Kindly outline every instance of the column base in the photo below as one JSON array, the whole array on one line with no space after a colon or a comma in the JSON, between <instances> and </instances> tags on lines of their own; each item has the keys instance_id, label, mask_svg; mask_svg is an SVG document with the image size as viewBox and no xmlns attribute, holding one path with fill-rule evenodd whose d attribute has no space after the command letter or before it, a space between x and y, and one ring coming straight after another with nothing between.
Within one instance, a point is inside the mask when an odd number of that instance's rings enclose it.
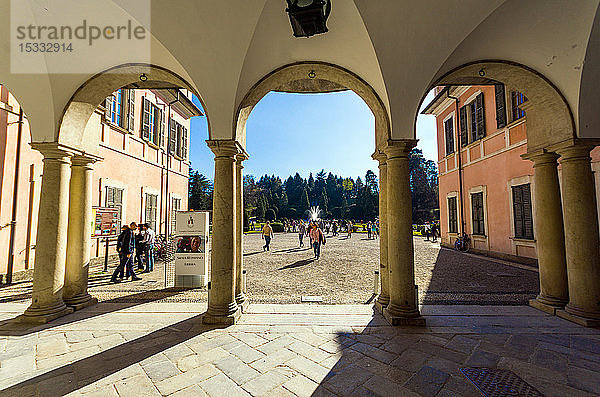
<instances>
[{"instance_id":1,"label":"column base","mask_svg":"<svg viewBox=\"0 0 600 397\"><path fill-rule=\"evenodd\" d=\"M237 296L236 296L235 300L242 313L248 312L247 311L247 307L248 309L249 302L247 298L244 294L242 294Z\"/></svg>"},{"instance_id":2,"label":"column base","mask_svg":"<svg viewBox=\"0 0 600 397\"><path fill-rule=\"evenodd\" d=\"M420 315L418 309L406 310L398 310L393 307L393 305L390 305L383 310L383 315L390 325L395 326L425 326L426 322L425 318Z\"/></svg>"},{"instance_id":3,"label":"column base","mask_svg":"<svg viewBox=\"0 0 600 397\"><path fill-rule=\"evenodd\" d=\"M239 307L234 313L230 314L219 315L211 314L207 312L203 315L202 320L202 324L221 325L233 325L238 322L241 316L241 310Z\"/></svg>"},{"instance_id":4,"label":"column base","mask_svg":"<svg viewBox=\"0 0 600 397\"><path fill-rule=\"evenodd\" d=\"M88 294L82 296L78 296L71 298L64 299L65 304L69 307L72 307L76 311L80 310L87 307L95 305L98 303L98 299Z\"/></svg>"},{"instance_id":5,"label":"column base","mask_svg":"<svg viewBox=\"0 0 600 397\"><path fill-rule=\"evenodd\" d=\"M600 319L595 319L581 316L570 313L563 309L560 309L555 312L557 316L585 327L600 327Z\"/></svg>"},{"instance_id":6,"label":"column base","mask_svg":"<svg viewBox=\"0 0 600 397\"><path fill-rule=\"evenodd\" d=\"M557 302L556 304L545 302L543 298L538 296L538 297L529 301L529 305L534 308L540 310L544 312L552 315L556 315L556 311L564 308L565 304L561 304Z\"/></svg>"},{"instance_id":7,"label":"column base","mask_svg":"<svg viewBox=\"0 0 600 397\"><path fill-rule=\"evenodd\" d=\"M34 307L30 306L19 318L19 322L40 324L44 324L48 323L53 320L74 312L74 308L68 307L61 301L60 303L53 306L39 307Z\"/></svg>"},{"instance_id":8,"label":"column base","mask_svg":"<svg viewBox=\"0 0 600 397\"><path fill-rule=\"evenodd\" d=\"M375 301L374 306L377 311L383 315L384 309L388 306L389 302L389 299L387 303L385 303L385 304L379 301L379 299Z\"/></svg>"}]
</instances>

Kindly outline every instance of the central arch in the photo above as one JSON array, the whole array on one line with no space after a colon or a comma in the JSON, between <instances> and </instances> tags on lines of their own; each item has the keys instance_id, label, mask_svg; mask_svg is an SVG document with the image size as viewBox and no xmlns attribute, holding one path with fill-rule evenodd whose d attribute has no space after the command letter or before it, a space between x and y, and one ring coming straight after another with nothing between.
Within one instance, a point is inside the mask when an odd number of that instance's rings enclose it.
<instances>
[{"instance_id":1,"label":"central arch","mask_svg":"<svg viewBox=\"0 0 600 397\"><path fill-rule=\"evenodd\" d=\"M347 90L352 90L365 102L372 112L375 118L375 148L382 148L391 136L391 124L388 110L379 96L370 84L354 73L340 66L324 62L308 61L285 65L269 73L256 83L247 93L236 110L233 129L233 139L239 142L244 148L246 141L246 123L252 110L261 99L271 91L275 91L295 93L323 93Z\"/></svg>"}]
</instances>

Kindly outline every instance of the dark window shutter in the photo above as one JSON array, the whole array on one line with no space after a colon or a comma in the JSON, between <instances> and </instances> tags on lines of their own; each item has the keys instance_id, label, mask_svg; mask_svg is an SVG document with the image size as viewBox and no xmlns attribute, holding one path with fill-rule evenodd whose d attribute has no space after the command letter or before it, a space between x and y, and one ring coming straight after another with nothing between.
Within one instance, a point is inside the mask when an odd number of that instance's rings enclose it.
<instances>
[{"instance_id":1,"label":"dark window shutter","mask_svg":"<svg viewBox=\"0 0 600 397\"><path fill-rule=\"evenodd\" d=\"M507 124L506 109L506 105L505 88L503 84L495 84L495 94L496 112L497 128L504 128Z\"/></svg>"},{"instance_id":2,"label":"dark window shutter","mask_svg":"<svg viewBox=\"0 0 600 397\"><path fill-rule=\"evenodd\" d=\"M474 100L473 102L468 105L469 106L471 134L471 142L473 142L477 140L477 125L476 104Z\"/></svg>"},{"instance_id":3,"label":"dark window shutter","mask_svg":"<svg viewBox=\"0 0 600 397\"><path fill-rule=\"evenodd\" d=\"M524 234L523 221L523 194L521 186L512 186L513 200L513 212L514 220L515 238L523 238Z\"/></svg>"},{"instance_id":4,"label":"dark window shutter","mask_svg":"<svg viewBox=\"0 0 600 397\"><path fill-rule=\"evenodd\" d=\"M128 91L128 114L127 121L128 119L127 127L129 131L133 131L134 130L134 126L135 104L135 90L131 89L129 90Z\"/></svg>"},{"instance_id":5,"label":"dark window shutter","mask_svg":"<svg viewBox=\"0 0 600 397\"><path fill-rule=\"evenodd\" d=\"M534 239L533 221L531 197L530 184L523 185L522 193L523 211L524 238L529 239Z\"/></svg>"},{"instance_id":6,"label":"dark window shutter","mask_svg":"<svg viewBox=\"0 0 600 397\"><path fill-rule=\"evenodd\" d=\"M450 118L444 122L445 135L446 139L446 154L450 154L454 152L454 143L453 122L453 118Z\"/></svg>"},{"instance_id":7,"label":"dark window shutter","mask_svg":"<svg viewBox=\"0 0 600 397\"><path fill-rule=\"evenodd\" d=\"M141 125L142 137L146 139L149 139L150 135L150 101L148 101L144 96L143 100L143 104L142 119Z\"/></svg>"},{"instance_id":8,"label":"dark window shutter","mask_svg":"<svg viewBox=\"0 0 600 397\"><path fill-rule=\"evenodd\" d=\"M161 109L159 109L159 115L158 119L159 125L159 134L158 146L163 147L165 142L164 129L164 111Z\"/></svg>"},{"instance_id":9,"label":"dark window shutter","mask_svg":"<svg viewBox=\"0 0 600 397\"><path fill-rule=\"evenodd\" d=\"M174 154L175 152L176 142L177 128L177 124L174 119L170 119L170 123L169 142L169 147L168 149L170 154Z\"/></svg>"},{"instance_id":10,"label":"dark window shutter","mask_svg":"<svg viewBox=\"0 0 600 397\"><path fill-rule=\"evenodd\" d=\"M477 139L481 139L481 138L485 137L485 125L484 102L484 97L482 92L476 98L475 102L476 106L476 120L477 124L476 129L476 135Z\"/></svg>"},{"instance_id":11,"label":"dark window shutter","mask_svg":"<svg viewBox=\"0 0 600 397\"><path fill-rule=\"evenodd\" d=\"M188 150L188 131L186 127L182 127L183 134L182 135L182 158L186 159L187 158Z\"/></svg>"},{"instance_id":12,"label":"dark window shutter","mask_svg":"<svg viewBox=\"0 0 600 397\"><path fill-rule=\"evenodd\" d=\"M107 121L111 121L111 115L113 98L112 95L105 99L105 120Z\"/></svg>"},{"instance_id":13,"label":"dark window shutter","mask_svg":"<svg viewBox=\"0 0 600 397\"><path fill-rule=\"evenodd\" d=\"M459 116L460 134L461 146L464 147L468 145L467 126L467 110L466 105L460 108L459 112Z\"/></svg>"}]
</instances>

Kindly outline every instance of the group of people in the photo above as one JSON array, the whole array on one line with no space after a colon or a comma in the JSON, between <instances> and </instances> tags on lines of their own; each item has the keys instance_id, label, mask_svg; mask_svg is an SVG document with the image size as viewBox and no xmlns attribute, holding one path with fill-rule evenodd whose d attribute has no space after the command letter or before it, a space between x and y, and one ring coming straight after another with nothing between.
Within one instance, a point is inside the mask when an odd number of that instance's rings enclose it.
<instances>
[{"instance_id":1,"label":"group of people","mask_svg":"<svg viewBox=\"0 0 600 397\"><path fill-rule=\"evenodd\" d=\"M304 238L305 236L309 237L312 249L313 247L315 259L319 259L320 257L321 245L326 244L326 239L322 229L322 221L311 220L307 225L302 221L298 221L295 228L298 233L299 239L299 246L304 248ZM263 247L263 251L270 251L270 243L274 235L272 228L269 221L267 221L262 230L262 237L265 241L265 245Z\"/></svg>"},{"instance_id":2,"label":"group of people","mask_svg":"<svg viewBox=\"0 0 600 397\"><path fill-rule=\"evenodd\" d=\"M425 237L426 235L426 239L428 242L431 235L432 239L432 242L437 242L438 232L439 228L436 222L431 222L433 223L429 223L425 224L424 231Z\"/></svg>"},{"instance_id":3,"label":"group of people","mask_svg":"<svg viewBox=\"0 0 600 397\"><path fill-rule=\"evenodd\" d=\"M137 269L143 273L148 273L154 270L154 250L155 232L150 228L148 224L137 224L133 222L128 225L123 225L117 240L117 251L119 255L119 264L113 273L111 279L111 283L117 283L130 277L133 281L142 280L136 274L134 270L134 264L137 263Z\"/></svg>"}]
</instances>

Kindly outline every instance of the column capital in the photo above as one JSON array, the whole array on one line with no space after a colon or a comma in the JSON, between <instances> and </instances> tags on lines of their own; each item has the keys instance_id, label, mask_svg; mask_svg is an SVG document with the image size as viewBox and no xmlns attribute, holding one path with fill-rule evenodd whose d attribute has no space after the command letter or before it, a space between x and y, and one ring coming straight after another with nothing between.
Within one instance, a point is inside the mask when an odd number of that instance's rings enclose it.
<instances>
[{"instance_id":1,"label":"column capital","mask_svg":"<svg viewBox=\"0 0 600 397\"><path fill-rule=\"evenodd\" d=\"M378 149L370 156L375 160L379 162L379 166L385 165L385 164L387 160L387 156L382 150Z\"/></svg>"},{"instance_id":2,"label":"column capital","mask_svg":"<svg viewBox=\"0 0 600 397\"><path fill-rule=\"evenodd\" d=\"M244 151L244 152L237 154L236 158L237 164L238 166L243 168L242 162L248 159L249 159L249 155Z\"/></svg>"},{"instance_id":3,"label":"column capital","mask_svg":"<svg viewBox=\"0 0 600 397\"><path fill-rule=\"evenodd\" d=\"M594 148L592 145L584 144L575 144L557 148L557 152L560 156L560 162L563 163L567 161L578 161L576 160L585 161L591 161L590 154L591 150Z\"/></svg>"},{"instance_id":4,"label":"column capital","mask_svg":"<svg viewBox=\"0 0 600 397\"><path fill-rule=\"evenodd\" d=\"M389 139L387 142L387 145L383 150L388 159L399 158L403 157L407 158L410 152L417 144L417 140L413 139L396 139L398 140Z\"/></svg>"},{"instance_id":5,"label":"column capital","mask_svg":"<svg viewBox=\"0 0 600 397\"><path fill-rule=\"evenodd\" d=\"M86 154L82 154L80 155L74 155L71 160L73 166L84 166L92 167L90 166L96 162L101 161L104 159L102 157Z\"/></svg>"},{"instance_id":6,"label":"column capital","mask_svg":"<svg viewBox=\"0 0 600 397\"><path fill-rule=\"evenodd\" d=\"M69 158L73 156L77 153L75 150L56 142L32 142L31 145L32 148L42 153L45 159L60 159Z\"/></svg>"},{"instance_id":7,"label":"column capital","mask_svg":"<svg viewBox=\"0 0 600 397\"><path fill-rule=\"evenodd\" d=\"M556 166L558 158L561 156L554 152L547 151L546 149L542 149L533 152L529 152L520 156L525 160L529 160L534 163L534 167L544 165L554 165Z\"/></svg>"},{"instance_id":8,"label":"column capital","mask_svg":"<svg viewBox=\"0 0 600 397\"><path fill-rule=\"evenodd\" d=\"M208 146L213 152L215 154L215 158L230 158L234 160L238 154L242 153L242 150L237 141L233 140L207 140L206 142Z\"/></svg>"}]
</instances>

